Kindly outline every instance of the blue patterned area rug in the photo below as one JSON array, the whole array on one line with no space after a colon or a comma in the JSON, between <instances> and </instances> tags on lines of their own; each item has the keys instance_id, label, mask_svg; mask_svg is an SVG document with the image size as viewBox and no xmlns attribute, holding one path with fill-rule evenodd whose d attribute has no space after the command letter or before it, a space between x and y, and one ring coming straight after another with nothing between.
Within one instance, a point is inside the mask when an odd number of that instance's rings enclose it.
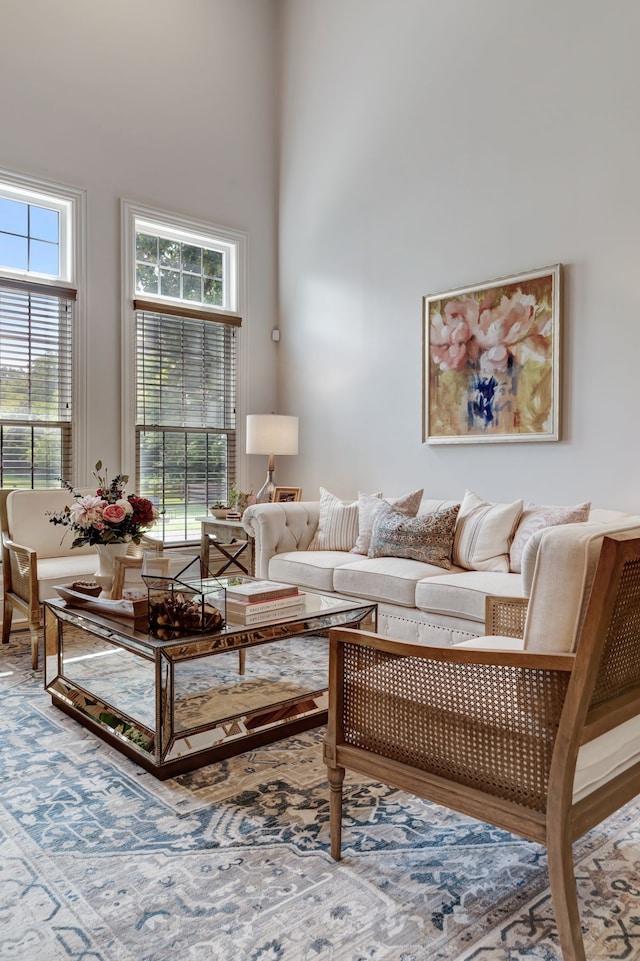
<instances>
[{"instance_id":1,"label":"blue patterned area rug","mask_svg":"<svg viewBox=\"0 0 640 961\"><path fill-rule=\"evenodd\" d=\"M336 865L328 853L328 788L321 756L322 728L165 782L155 779L54 708L42 688L42 674L30 671L27 641L18 637L0 656L0 958L15 961L439 961L560 961L549 891L545 852L541 847L381 785L348 777L345 795L344 860ZM640 959L640 804L631 804L574 846L588 959Z\"/></svg>"}]
</instances>

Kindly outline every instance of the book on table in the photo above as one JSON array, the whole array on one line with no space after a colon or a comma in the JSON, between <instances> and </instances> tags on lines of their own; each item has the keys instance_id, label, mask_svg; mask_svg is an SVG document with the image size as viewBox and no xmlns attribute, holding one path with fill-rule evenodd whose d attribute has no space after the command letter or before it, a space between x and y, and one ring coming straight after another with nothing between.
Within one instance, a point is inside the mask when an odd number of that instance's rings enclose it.
<instances>
[{"instance_id":1,"label":"book on table","mask_svg":"<svg viewBox=\"0 0 640 961\"><path fill-rule=\"evenodd\" d=\"M228 597L226 601L227 610L235 612L244 615L275 611L294 606L298 606L304 602L304 595L300 592L286 596L265 600L238 600Z\"/></svg>"},{"instance_id":2,"label":"book on table","mask_svg":"<svg viewBox=\"0 0 640 961\"><path fill-rule=\"evenodd\" d=\"M255 580L227 586L227 599L238 601L265 601L299 594L297 586L269 580Z\"/></svg>"},{"instance_id":3,"label":"book on table","mask_svg":"<svg viewBox=\"0 0 640 961\"><path fill-rule=\"evenodd\" d=\"M264 603L265 604L234 604L227 601L227 608L226 613L227 621L245 626L273 621L283 618L292 617L305 611L306 607L303 594L299 594L292 597L293 602L285 605Z\"/></svg>"}]
</instances>

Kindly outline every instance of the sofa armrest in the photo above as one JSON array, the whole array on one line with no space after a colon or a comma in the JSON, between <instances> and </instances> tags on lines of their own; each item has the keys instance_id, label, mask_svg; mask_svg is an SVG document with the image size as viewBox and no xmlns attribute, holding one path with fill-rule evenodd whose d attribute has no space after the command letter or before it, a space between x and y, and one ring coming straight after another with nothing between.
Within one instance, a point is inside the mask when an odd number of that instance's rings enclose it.
<instances>
[{"instance_id":1,"label":"sofa armrest","mask_svg":"<svg viewBox=\"0 0 640 961\"><path fill-rule=\"evenodd\" d=\"M317 528L319 517L319 502L293 502L250 505L243 514L243 527L255 542L255 577L267 578L270 558L279 553L307 549Z\"/></svg>"}]
</instances>

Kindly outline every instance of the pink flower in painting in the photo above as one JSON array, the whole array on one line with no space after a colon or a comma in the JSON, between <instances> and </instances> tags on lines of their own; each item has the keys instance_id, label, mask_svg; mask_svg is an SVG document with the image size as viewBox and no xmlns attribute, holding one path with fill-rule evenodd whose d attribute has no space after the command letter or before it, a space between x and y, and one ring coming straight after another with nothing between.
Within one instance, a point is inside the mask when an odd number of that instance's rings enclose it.
<instances>
[{"instance_id":1,"label":"pink flower in painting","mask_svg":"<svg viewBox=\"0 0 640 961\"><path fill-rule=\"evenodd\" d=\"M444 318L438 311L432 319L430 340L432 359L443 370L462 370L469 361L476 361L478 354L478 348L473 338L473 333L478 321L479 310L476 302L472 298L461 297L447 302L444 311Z\"/></svg>"},{"instance_id":2,"label":"pink flower in painting","mask_svg":"<svg viewBox=\"0 0 640 961\"><path fill-rule=\"evenodd\" d=\"M507 368L510 358L514 354L516 346L531 334L535 324L535 296L525 295L519 291L510 297L503 296L498 306L480 310L478 322L474 330L474 337L483 352L480 357L480 368L489 371L503 371Z\"/></svg>"},{"instance_id":3,"label":"pink flower in painting","mask_svg":"<svg viewBox=\"0 0 640 961\"><path fill-rule=\"evenodd\" d=\"M102 514L103 520L107 523L113 525L118 525L126 518L127 514L123 507L116 503L110 504L105 507Z\"/></svg>"}]
</instances>

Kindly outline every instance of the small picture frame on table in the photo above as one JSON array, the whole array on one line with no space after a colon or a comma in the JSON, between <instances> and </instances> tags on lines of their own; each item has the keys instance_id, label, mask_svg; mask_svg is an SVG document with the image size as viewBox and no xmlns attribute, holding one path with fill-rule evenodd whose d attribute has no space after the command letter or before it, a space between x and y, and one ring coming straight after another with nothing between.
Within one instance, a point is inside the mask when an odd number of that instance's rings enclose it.
<instances>
[{"instance_id":1,"label":"small picture frame on table","mask_svg":"<svg viewBox=\"0 0 640 961\"><path fill-rule=\"evenodd\" d=\"M301 500L301 487L280 487L276 486L274 492L273 502L277 503L296 502Z\"/></svg>"}]
</instances>

